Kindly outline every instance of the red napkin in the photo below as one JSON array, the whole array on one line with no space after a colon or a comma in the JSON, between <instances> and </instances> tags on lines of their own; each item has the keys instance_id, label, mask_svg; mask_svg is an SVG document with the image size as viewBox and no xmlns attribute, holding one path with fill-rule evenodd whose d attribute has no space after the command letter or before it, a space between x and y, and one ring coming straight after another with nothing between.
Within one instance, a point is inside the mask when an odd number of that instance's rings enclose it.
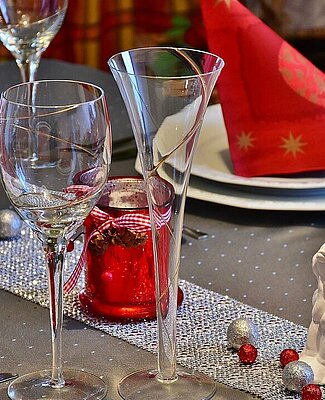
<instances>
[{"instance_id":1,"label":"red napkin","mask_svg":"<svg viewBox=\"0 0 325 400\"><path fill-rule=\"evenodd\" d=\"M218 81L218 89L228 135L229 146L235 174L243 176L253 176L290 174L305 171L325 170L325 75L237 0L201 0L202 12L210 51L225 59L225 67Z\"/></svg>"}]
</instances>

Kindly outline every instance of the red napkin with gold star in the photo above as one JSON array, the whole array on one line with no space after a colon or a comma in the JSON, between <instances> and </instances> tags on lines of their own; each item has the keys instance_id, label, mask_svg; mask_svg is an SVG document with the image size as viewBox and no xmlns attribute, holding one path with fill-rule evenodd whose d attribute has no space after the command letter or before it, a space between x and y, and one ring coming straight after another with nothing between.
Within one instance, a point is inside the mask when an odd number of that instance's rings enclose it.
<instances>
[{"instance_id":1,"label":"red napkin with gold star","mask_svg":"<svg viewBox=\"0 0 325 400\"><path fill-rule=\"evenodd\" d=\"M235 174L243 176L264 176L291 174L300 172L325 170L325 75L237 0L201 0L201 7L210 51L225 59L225 67L218 81L218 90L227 131L230 151Z\"/></svg>"}]
</instances>

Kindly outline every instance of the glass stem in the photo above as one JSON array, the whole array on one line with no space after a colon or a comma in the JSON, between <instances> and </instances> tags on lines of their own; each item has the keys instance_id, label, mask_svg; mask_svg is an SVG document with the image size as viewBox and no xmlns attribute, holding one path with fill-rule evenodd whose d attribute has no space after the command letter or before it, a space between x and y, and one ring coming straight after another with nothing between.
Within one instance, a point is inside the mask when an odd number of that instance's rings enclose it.
<instances>
[{"instance_id":1,"label":"glass stem","mask_svg":"<svg viewBox=\"0 0 325 400\"><path fill-rule=\"evenodd\" d=\"M36 53L38 54L34 54L27 58L18 59L17 57L16 62L18 66L21 74L22 80L24 82L32 82L36 80L36 76L40 61L41 57L41 54Z\"/></svg>"},{"instance_id":2,"label":"glass stem","mask_svg":"<svg viewBox=\"0 0 325 400\"><path fill-rule=\"evenodd\" d=\"M161 285L156 292L159 297L157 307L158 340L158 372L157 379L166 383L175 381L177 379L176 366L176 320L177 298L177 291L178 287L176 278L175 282L171 282L167 290L162 290Z\"/></svg>"},{"instance_id":3,"label":"glass stem","mask_svg":"<svg viewBox=\"0 0 325 400\"><path fill-rule=\"evenodd\" d=\"M52 369L51 386L54 388L62 388L65 382L62 373L62 356L61 343L63 315L63 267L65 247L63 244L63 240L59 238L47 238L44 244L44 250L47 258L48 278L50 305L50 317L52 346Z\"/></svg>"},{"instance_id":4,"label":"glass stem","mask_svg":"<svg viewBox=\"0 0 325 400\"><path fill-rule=\"evenodd\" d=\"M158 231L154 223L152 225L155 265L156 287L156 301L158 333L158 370L157 379L162 382L169 383L177 380L176 357L176 319L177 311L178 281L180 265L180 252L184 211L185 197L185 190L179 196L178 212L176 212L164 229L168 229L168 251L166 248L166 235L162 231ZM155 207L152 200L153 192L148 198L149 207L151 210L151 215L160 213Z\"/></svg>"}]
</instances>

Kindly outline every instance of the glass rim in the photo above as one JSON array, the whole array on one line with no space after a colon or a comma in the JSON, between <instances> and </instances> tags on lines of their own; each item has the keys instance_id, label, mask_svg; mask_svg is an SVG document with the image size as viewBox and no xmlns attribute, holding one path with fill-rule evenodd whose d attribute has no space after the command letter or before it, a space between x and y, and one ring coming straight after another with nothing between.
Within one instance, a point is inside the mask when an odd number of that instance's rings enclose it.
<instances>
[{"instance_id":1,"label":"glass rim","mask_svg":"<svg viewBox=\"0 0 325 400\"><path fill-rule=\"evenodd\" d=\"M78 80L68 79L44 79L31 82L23 82L13 85L2 91L1 96L1 100L4 100L8 103L19 106L28 108L32 107L35 109L65 109L68 107L74 107L82 105L90 104L95 102L100 101L105 97L105 93L103 88L95 84L88 82ZM56 83L77 84L80 86L87 86L96 89L98 93L96 97L90 100L86 100L78 102L67 102L67 104L61 105L41 105L27 104L23 102L15 101L9 99L8 94L12 91L19 88L26 87L31 87L36 86L40 84L45 84L48 83Z\"/></svg>"},{"instance_id":2,"label":"glass rim","mask_svg":"<svg viewBox=\"0 0 325 400\"><path fill-rule=\"evenodd\" d=\"M110 176L107 178L101 198L98 200L97 204L100 208L101 204L101 202L100 202L106 191L106 186L109 186L110 184L114 185L115 184L113 183L118 181L122 183L131 182L141 184L143 185L143 190L145 193L145 181L143 177L141 176L133 176L124 175L120 176ZM135 206L137 205L125 207L121 206L110 206L112 205L105 206L109 209L119 211L127 211L144 210L148 210L149 208L149 204L147 203L146 205L140 206ZM115 189L118 190L118 188Z\"/></svg>"},{"instance_id":3,"label":"glass rim","mask_svg":"<svg viewBox=\"0 0 325 400\"><path fill-rule=\"evenodd\" d=\"M36 16L38 18L33 18L29 20L29 23L34 23L38 21L42 21L58 13L60 12L58 11L64 10L65 13L67 9L69 4L69 0L59 0L59 3L57 7L54 11L50 13L47 11L45 16L44 14L40 20L38 12ZM5 23L1 23L1 17L0 20L0 28L6 28L11 27L9 28L18 27L21 25L18 23L14 23L14 24L7 22L4 19L3 22ZM42 4L40 2L40 8L42 8ZM37 10L32 10L35 11Z\"/></svg>"},{"instance_id":4,"label":"glass rim","mask_svg":"<svg viewBox=\"0 0 325 400\"><path fill-rule=\"evenodd\" d=\"M177 80L187 78L187 79L196 77L201 76L199 77L207 76L211 75L219 71L223 68L225 64L224 59L220 57L220 56L208 51L191 48L184 47L170 46L151 46L147 47L132 48L128 50L124 50L117 53L112 56L108 59L107 63L111 69L115 71L124 73L130 76L135 76L148 78L155 79L160 79ZM124 54L140 52L145 50L172 50L183 51L208 55L214 58L221 63L215 70L207 72L202 72L195 74L196 73L185 75L176 76L152 75L146 75L134 73L127 72L115 67L112 62L115 58Z\"/></svg>"},{"instance_id":5,"label":"glass rim","mask_svg":"<svg viewBox=\"0 0 325 400\"><path fill-rule=\"evenodd\" d=\"M143 185L142 190L146 194L146 181L144 177L140 175L123 175L119 176L115 175L113 176L109 176L106 181L104 189L100 198L97 203L98 208L105 206L101 202L102 198L105 197L106 189L110 184L114 185L114 182L118 181L123 184L128 182L135 183ZM147 204L142 206L131 206L125 207L108 205L104 207L112 210L121 211L149 210L149 204L147 201ZM160 208L167 207L171 204L174 198L175 194L172 185L166 180L160 177L158 178L165 183L164 184L169 187L170 193L169 197L165 200L163 204L159 205ZM118 188L115 189L118 190Z\"/></svg>"}]
</instances>

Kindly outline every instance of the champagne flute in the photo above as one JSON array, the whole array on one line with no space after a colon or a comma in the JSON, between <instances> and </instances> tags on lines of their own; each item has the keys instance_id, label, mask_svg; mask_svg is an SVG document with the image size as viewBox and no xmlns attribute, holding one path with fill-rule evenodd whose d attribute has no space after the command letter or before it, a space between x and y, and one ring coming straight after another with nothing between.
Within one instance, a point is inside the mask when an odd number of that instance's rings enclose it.
<instances>
[{"instance_id":1,"label":"champagne flute","mask_svg":"<svg viewBox=\"0 0 325 400\"><path fill-rule=\"evenodd\" d=\"M15 58L20 71L23 82L32 81L36 80L37 71L42 54L47 48L54 37L59 30L63 22L67 8L68 0L0 0L0 38L5 47L10 51Z\"/></svg>"},{"instance_id":2,"label":"champagne flute","mask_svg":"<svg viewBox=\"0 0 325 400\"><path fill-rule=\"evenodd\" d=\"M158 369L138 371L124 378L119 384L118 391L123 398L129 400L149 400L153 399L176 400L189 400L208 399L215 394L215 384L213 380L201 373L176 368L176 324L177 296L181 241L186 193L193 154L210 95L223 66L223 60L215 55L197 50L171 47L151 47L121 52L111 58L108 63L122 95L128 111L137 145L146 185L153 237L153 242L156 282L156 301L158 329ZM162 238L158 229L162 221L168 228L168 237ZM166 214L166 204L172 190L173 196Z\"/></svg>"},{"instance_id":3,"label":"champagne flute","mask_svg":"<svg viewBox=\"0 0 325 400\"><path fill-rule=\"evenodd\" d=\"M102 89L91 84L74 81L55 80L24 83L11 87L2 93L0 107L0 153L1 173L6 193L19 214L37 235L43 247L47 264L51 334L52 342L52 369L29 373L18 378L9 385L8 394L11 399L45 399L75 400L102 399L106 393L106 387L103 381L94 375L83 371L62 368L61 345L63 310L63 266L67 243L71 238L99 199L107 179L111 155L111 133L108 112L104 94ZM37 143L37 157L42 163L42 168L35 168L34 158L29 156L28 150L30 142ZM76 185L76 176L87 174L83 184Z\"/></svg>"}]
</instances>

